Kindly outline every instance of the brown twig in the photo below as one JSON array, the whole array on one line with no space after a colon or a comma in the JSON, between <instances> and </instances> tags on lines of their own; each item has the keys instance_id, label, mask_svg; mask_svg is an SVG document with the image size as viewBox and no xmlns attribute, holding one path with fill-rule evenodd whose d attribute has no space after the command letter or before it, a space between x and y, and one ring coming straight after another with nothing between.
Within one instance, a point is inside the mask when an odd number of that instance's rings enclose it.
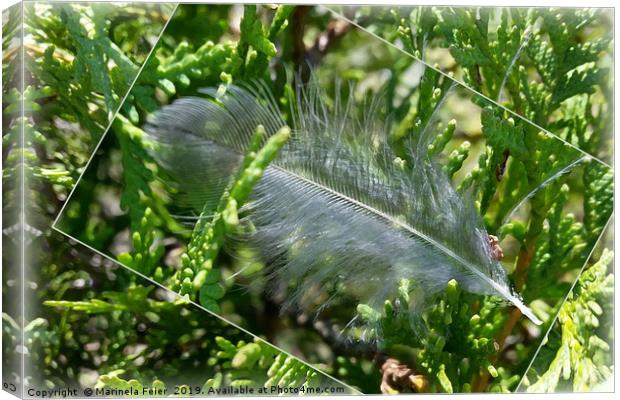
<instances>
[{"instance_id":1,"label":"brown twig","mask_svg":"<svg viewBox=\"0 0 620 400\"><path fill-rule=\"evenodd\" d=\"M534 240L529 240L520 250L517 260L517 265L515 271L515 287L518 291L522 289L526 279L530 263L535 251L535 244ZM510 335L520 318L522 314L519 309L513 307L502 329L496 338L496 341L499 347L498 353L490 358L490 362L495 362L503 351L506 338ZM481 392L486 388L490 376L487 370L485 370L472 381L472 392Z\"/></svg>"},{"instance_id":2,"label":"brown twig","mask_svg":"<svg viewBox=\"0 0 620 400\"><path fill-rule=\"evenodd\" d=\"M502 158L502 162L499 163L496 168L495 175L497 181L499 182L501 181L503 177L505 172L508 159L510 155L510 151L506 149L503 153Z\"/></svg>"},{"instance_id":3,"label":"brown twig","mask_svg":"<svg viewBox=\"0 0 620 400\"><path fill-rule=\"evenodd\" d=\"M305 46L303 39L305 28L305 20L308 9L308 6L297 6L294 11L291 18L292 28L292 41L293 45L292 54L293 59L298 67L302 66L304 64L305 52Z\"/></svg>"},{"instance_id":4,"label":"brown twig","mask_svg":"<svg viewBox=\"0 0 620 400\"><path fill-rule=\"evenodd\" d=\"M301 72L302 79L305 83L309 77L311 67L318 64L332 46L336 43L348 32L353 28L352 24L345 20L331 20L328 25L325 31L321 32L315 40L313 44L307 47L303 41L305 29L305 22L308 10L308 6L298 6L293 13L292 18L292 26L293 58Z\"/></svg>"},{"instance_id":5,"label":"brown twig","mask_svg":"<svg viewBox=\"0 0 620 400\"><path fill-rule=\"evenodd\" d=\"M312 65L317 64L320 60L335 43L349 31L351 30L352 26L347 20L333 20L329 22L326 31L322 32L315 40L313 45L306 50L306 60Z\"/></svg>"},{"instance_id":6,"label":"brown twig","mask_svg":"<svg viewBox=\"0 0 620 400\"><path fill-rule=\"evenodd\" d=\"M376 356L375 360L380 366L380 370L382 374L382 379L380 389L383 394L410 393L412 392L417 393L426 392L429 386L427 378L424 375L418 374L411 368L396 359L382 354Z\"/></svg>"}]
</instances>

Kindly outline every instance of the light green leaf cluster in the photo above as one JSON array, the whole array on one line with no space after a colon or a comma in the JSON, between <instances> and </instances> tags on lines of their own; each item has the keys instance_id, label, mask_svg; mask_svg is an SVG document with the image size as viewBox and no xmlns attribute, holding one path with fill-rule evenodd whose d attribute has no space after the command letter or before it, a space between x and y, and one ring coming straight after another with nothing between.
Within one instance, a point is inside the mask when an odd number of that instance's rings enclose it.
<instances>
[{"instance_id":1,"label":"light green leaf cluster","mask_svg":"<svg viewBox=\"0 0 620 400\"><path fill-rule=\"evenodd\" d=\"M216 86L220 84L228 85L235 79L249 81L263 76L270 60L276 55L275 38L288 24L287 18L293 8L289 6L279 6L269 27L265 26L260 19L255 5L245 5L240 27L240 36L238 41L228 40L218 44L208 39L195 49L186 41L181 41L171 53L165 48L165 43L159 46L155 54L145 66L136 84L129 95L128 100L123 106L123 110L133 124L138 125L144 122L145 116L159 109L160 105L155 99L159 97L169 97L181 95L201 87Z\"/></svg>"},{"instance_id":2,"label":"light green leaf cluster","mask_svg":"<svg viewBox=\"0 0 620 400\"><path fill-rule=\"evenodd\" d=\"M494 377L498 376L498 372L490 361L490 357L498 351L498 345L494 337L504 321L503 316L493 313L493 305L485 305L476 313L472 313L470 306L471 295L462 292L455 280L450 281L445 290L436 300L435 305L429 308L420 319L412 320L411 307L415 307L415 298L410 297L409 281L403 280L399 289L399 298L391 300L386 300L383 311L379 312L364 304L358 305L358 311L363 320L372 328L369 334L379 340L379 349L413 368L429 380L429 391L433 392L437 391L450 393L457 392L470 392L475 381L482 371L487 371Z\"/></svg>"},{"instance_id":3,"label":"light green leaf cluster","mask_svg":"<svg viewBox=\"0 0 620 400\"><path fill-rule=\"evenodd\" d=\"M530 392L554 392L559 389L568 387L571 391L580 392L591 390L612 376L613 370L611 366L612 357L608 340L610 325L600 319L609 318L603 314L613 295L614 276L608 273L608 266L613 260L613 253L605 249L597 263L593 265L583 273L573 291L560 310L557 319L561 332L560 342L545 344L557 349L547 371L538 376L527 389Z\"/></svg>"},{"instance_id":4,"label":"light green leaf cluster","mask_svg":"<svg viewBox=\"0 0 620 400\"><path fill-rule=\"evenodd\" d=\"M221 370L205 383L204 389L212 388L217 389L223 386L230 386L234 387L245 386L270 388L274 386L284 388L298 388L306 386L318 387L320 382L320 375L313 369L289 356L281 353L271 346L260 340L256 339L252 342L248 343L241 341L235 344L222 337L217 337L216 342L221 350L216 353L215 357L209 360L211 364L220 366Z\"/></svg>"},{"instance_id":5,"label":"light green leaf cluster","mask_svg":"<svg viewBox=\"0 0 620 400\"><path fill-rule=\"evenodd\" d=\"M268 165L276 156L290 136L290 129L286 127L282 128L272 136L265 139L265 128L259 125L256 129L250 145L244 157L240 172L228 191L224 192L215 211L208 209L204 209L194 229L187 253L182 258L185 275L181 284L181 294L190 294L200 290L199 299L202 305L215 312L220 312L216 301L224 296L224 290L221 285L214 282L220 272L214 269L214 264L227 234L234 231L239 222L237 214L237 210L246 202L255 184L259 181ZM213 214L211 220L205 216ZM266 144L260 147L264 139ZM194 280L189 280L192 275Z\"/></svg>"}]
</instances>

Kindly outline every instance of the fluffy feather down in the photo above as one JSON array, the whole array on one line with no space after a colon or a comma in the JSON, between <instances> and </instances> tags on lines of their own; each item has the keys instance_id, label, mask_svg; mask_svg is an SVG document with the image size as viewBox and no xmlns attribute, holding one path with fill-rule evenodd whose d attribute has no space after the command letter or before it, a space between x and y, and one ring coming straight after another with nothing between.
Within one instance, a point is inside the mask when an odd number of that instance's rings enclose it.
<instances>
[{"instance_id":1,"label":"fluffy feather down","mask_svg":"<svg viewBox=\"0 0 620 400\"><path fill-rule=\"evenodd\" d=\"M511 289L503 267L493 257L481 219L473 205L456 191L436 160L430 158L426 150L433 131L425 128L423 135L412 139L407 160L411 168L403 168L387 141L388 124L377 121L377 102L364 107L363 120L354 116L360 111L350 95L346 102L336 98L334 107L328 108L323 100L325 96L317 82L299 88L292 138L255 188L251 202L243 209L246 221L250 221L256 229L249 236L237 239L250 241L260 251L270 267L271 278L294 287L287 294L284 306L298 306L311 288L345 287L363 302L379 308L387 298L395 298L399 280L406 278L411 280L418 304L424 304L453 279L470 292L499 296L512 303L536 324L541 323ZM262 124L270 136L285 124L270 91L261 85L254 87L230 87L221 97L213 88L203 91L210 98L183 98L162 109L145 129L156 143L155 158L174 178L182 194L181 204L202 210L205 204L215 204L240 165L243 153L256 126Z\"/></svg>"}]
</instances>

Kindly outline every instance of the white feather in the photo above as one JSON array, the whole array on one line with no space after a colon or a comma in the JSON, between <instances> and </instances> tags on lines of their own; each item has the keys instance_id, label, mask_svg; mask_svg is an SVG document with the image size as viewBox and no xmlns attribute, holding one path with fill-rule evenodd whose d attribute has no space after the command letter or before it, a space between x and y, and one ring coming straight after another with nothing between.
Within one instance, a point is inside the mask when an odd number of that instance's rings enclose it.
<instances>
[{"instance_id":1,"label":"white feather","mask_svg":"<svg viewBox=\"0 0 620 400\"><path fill-rule=\"evenodd\" d=\"M326 292L338 287L356 295L358 301L380 308L386 299L396 297L399 280L409 278L419 306L426 304L454 278L469 292L498 296L512 303L536 324L541 323L511 289L504 268L493 258L483 223L474 206L456 191L436 160L430 158L426 150L434 130L424 128L422 136L411 138L406 159L411 168L400 167L388 142L389 123L379 121L376 102L359 108L350 96L345 102L336 97L334 106L330 108L324 103L325 95L315 81L299 90L292 137L255 188L251 202L243 208L244 221L251 222L255 229L252 234L244 238L259 250L270 267L271 278L292 287L287 293L284 306L298 306L311 288L325 288ZM225 95L219 97L213 88L203 91L209 96L218 99L183 98L162 109L146 129L149 136L158 143L155 158L174 178L188 205L200 210L220 195L240 165L244 151L256 126L262 124L270 136L285 124L270 91L261 85L253 88L229 87Z\"/></svg>"}]
</instances>

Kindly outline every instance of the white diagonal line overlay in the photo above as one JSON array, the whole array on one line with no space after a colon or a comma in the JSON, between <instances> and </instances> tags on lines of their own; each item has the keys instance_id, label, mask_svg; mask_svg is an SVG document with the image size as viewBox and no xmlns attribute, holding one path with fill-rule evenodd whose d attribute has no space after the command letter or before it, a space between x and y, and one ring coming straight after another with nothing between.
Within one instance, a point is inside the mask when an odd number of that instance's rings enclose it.
<instances>
[{"instance_id":1,"label":"white diagonal line overlay","mask_svg":"<svg viewBox=\"0 0 620 400\"><path fill-rule=\"evenodd\" d=\"M338 18L342 19L350 23L366 33L387 44L397 50L421 63L426 67L431 69L441 74L447 78L455 82L466 89L476 94L496 106L508 112L514 116L526 122L540 130L556 138L562 142L572 147L581 153L591 158L612 169L614 168L606 162L567 141L556 134L542 127L503 105L502 105L478 91L470 87L463 82L458 80L439 69L431 65L389 41L374 33L367 30L356 22L351 20L339 12L327 6L322 6L324 7Z\"/></svg>"}]
</instances>

